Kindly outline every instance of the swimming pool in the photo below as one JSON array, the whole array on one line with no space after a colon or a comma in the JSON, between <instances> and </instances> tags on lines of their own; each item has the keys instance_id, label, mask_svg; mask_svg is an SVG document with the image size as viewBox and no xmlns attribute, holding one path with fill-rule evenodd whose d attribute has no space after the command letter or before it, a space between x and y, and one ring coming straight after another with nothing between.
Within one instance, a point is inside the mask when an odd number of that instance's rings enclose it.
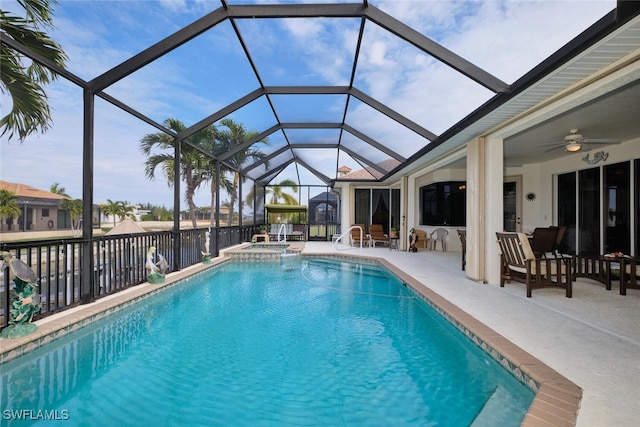
<instances>
[{"instance_id":1,"label":"swimming pool","mask_svg":"<svg viewBox=\"0 0 640 427\"><path fill-rule=\"evenodd\" d=\"M394 277L378 265L320 258L306 258L279 263L224 263L184 283L69 336L4 365L1 381L1 408L67 411L70 423L158 425L187 423L191 425L429 425L519 425L534 395Z\"/></svg>"}]
</instances>

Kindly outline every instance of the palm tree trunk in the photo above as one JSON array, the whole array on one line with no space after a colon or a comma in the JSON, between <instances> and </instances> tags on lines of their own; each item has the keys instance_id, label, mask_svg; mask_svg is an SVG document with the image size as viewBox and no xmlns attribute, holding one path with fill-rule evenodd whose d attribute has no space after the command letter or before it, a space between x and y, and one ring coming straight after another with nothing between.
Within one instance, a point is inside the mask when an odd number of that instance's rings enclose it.
<instances>
[{"instance_id":1,"label":"palm tree trunk","mask_svg":"<svg viewBox=\"0 0 640 427\"><path fill-rule=\"evenodd\" d=\"M192 224L193 229L197 229L197 225L196 214L195 212L196 208L193 198L196 188L194 187L193 180L192 172L191 168L187 168L185 175L185 178L187 186L186 197L188 205L189 213Z\"/></svg>"},{"instance_id":2,"label":"palm tree trunk","mask_svg":"<svg viewBox=\"0 0 640 427\"><path fill-rule=\"evenodd\" d=\"M216 184L215 180L211 180L211 191L210 212L210 228L215 228L215 222L214 211L216 211L216 201L217 199Z\"/></svg>"},{"instance_id":3,"label":"palm tree trunk","mask_svg":"<svg viewBox=\"0 0 640 427\"><path fill-rule=\"evenodd\" d=\"M235 202L237 198L237 191L239 179L239 174L234 172L234 176L233 185L230 197L230 205L229 209L228 226L232 226L232 221L234 209Z\"/></svg>"}]
</instances>

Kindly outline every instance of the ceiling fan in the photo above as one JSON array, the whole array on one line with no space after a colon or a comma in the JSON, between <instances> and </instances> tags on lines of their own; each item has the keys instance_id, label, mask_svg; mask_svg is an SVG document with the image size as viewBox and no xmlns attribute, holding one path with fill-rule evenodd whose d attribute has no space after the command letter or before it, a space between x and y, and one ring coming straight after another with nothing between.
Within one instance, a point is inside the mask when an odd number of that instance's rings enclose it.
<instances>
[{"instance_id":1,"label":"ceiling fan","mask_svg":"<svg viewBox=\"0 0 640 427\"><path fill-rule=\"evenodd\" d=\"M620 140L614 139L604 139L588 138L578 133L578 129L571 129L569 134L565 136L563 141L546 144L542 144L541 146L552 146L554 147L545 151L547 152L552 151L563 147L567 152L579 152L583 147L583 145L596 144L616 144L620 142Z\"/></svg>"}]
</instances>

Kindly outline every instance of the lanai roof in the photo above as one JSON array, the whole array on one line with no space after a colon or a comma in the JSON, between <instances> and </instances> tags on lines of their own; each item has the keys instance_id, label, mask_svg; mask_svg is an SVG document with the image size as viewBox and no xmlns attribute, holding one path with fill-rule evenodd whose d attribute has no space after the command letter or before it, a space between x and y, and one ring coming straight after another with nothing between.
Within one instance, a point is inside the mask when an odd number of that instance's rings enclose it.
<instances>
[{"instance_id":1,"label":"lanai roof","mask_svg":"<svg viewBox=\"0 0 640 427\"><path fill-rule=\"evenodd\" d=\"M436 148L444 150L478 135L540 101L551 87L542 87L538 96L520 97L523 91L536 84L584 49L637 15L637 7L628 14L612 11L535 68L518 68L518 62L498 61L499 46L477 46L485 55L471 62L472 49L444 36L441 23L429 18L434 2L410 2L401 20L388 12L390 3L379 1L344 2L309 4L302 2L267 4L261 2L221 0L216 8L187 23L181 14L167 26L165 38L148 44L142 35L138 53L104 70L77 68L58 70L66 78L143 121L190 144L189 137L202 128L231 117L259 134L255 139L268 138L268 145L258 145L268 158L241 165L241 172L265 185L292 171L300 185L332 184L338 180L386 181L396 172ZM162 124L166 117L153 108L158 99L170 104L172 95L150 101L136 96L135 85L162 76L178 65L189 69L192 75L206 75L211 85L194 87L189 79L172 81L175 96L193 98L193 108L172 111L172 116L184 122L188 128L176 135ZM337 169L345 164L354 171L341 178ZM583 76L574 74L561 83L568 87ZM453 11L452 21L459 22L465 11ZM227 163L235 152L228 152L216 158ZM19 44L5 38L2 42L23 51ZM231 67L230 56L245 58ZM557 82L552 82L553 90L562 90ZM540 36L544 36L544 26L539 26ZM619 51L611 62L625 54ZM284 31L289 37L275 38ZM313 48L306 44L312 38ZM626 51L637 48L631 44Z\"/></svg>"}]
</instances>

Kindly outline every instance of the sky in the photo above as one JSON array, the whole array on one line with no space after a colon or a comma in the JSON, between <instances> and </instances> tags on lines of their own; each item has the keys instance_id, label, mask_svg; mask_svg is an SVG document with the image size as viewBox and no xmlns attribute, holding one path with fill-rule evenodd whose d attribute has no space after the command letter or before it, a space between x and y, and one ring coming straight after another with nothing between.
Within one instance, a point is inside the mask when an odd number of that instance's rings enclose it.
<instances>
[{"instance_id":1,"label":"sky","mask_svg":"<svg viewBox=\"0 0 640 427\"><path fill-rule=\"evenodd\" d=\"M525 0L479 1L378 1L368 2L510 85L519 78L614 8L615 0L529 1ZM175 118L190 126L258 88L259 83L228 20L108 88L104 91L161 124L166 118ZM123 1L59 0L54 9L54 29L48 32L68 54L67 69L88 82L222 5L219 1L199 0ZM367 23L353 86L437 135L440 134L492 97L493 93L373 24ZM235 21L265 85L348 85L360 22L356 19L260 19ZM35 134L22 143L0 138L0 179L48 190L56 182L75 198L82 197L82 90L61 78L46 88L54 122L45 134ZM140 138L157 130L97 97L95 106L94 203L116 200L173 207L173 191L158 168L155 180L146 179L144 165L146 158L139 150ZM426 141L362 103L351 99L346 123L383 143L405 158L422 148ZM345 96L279 95L271 98L282 122L328 121L341 122L344 111ZM356 159L332 149L298 150L298 157L332 179L338 166L363 167ZM264 96L228 116L250 131L261 132L276 124L276 119ZM289 131L286 136L293 142L334 143L339 132L331 130ZM344 145L378 163L389 156L346 134ZM290 166L274 180L299 179L305 184L323 184L307 170ZM286 143L282 134L274 134L260 147L267 155ZM195 196L196 206L210 206L209 185L204 185ZM16 1L3 0L1 8L21 14ZM0 94L1 115L10 109L11 101L5 93ZM232 1L227 4L276 3L272 1Z\"/></svg>"}]
</instances>

